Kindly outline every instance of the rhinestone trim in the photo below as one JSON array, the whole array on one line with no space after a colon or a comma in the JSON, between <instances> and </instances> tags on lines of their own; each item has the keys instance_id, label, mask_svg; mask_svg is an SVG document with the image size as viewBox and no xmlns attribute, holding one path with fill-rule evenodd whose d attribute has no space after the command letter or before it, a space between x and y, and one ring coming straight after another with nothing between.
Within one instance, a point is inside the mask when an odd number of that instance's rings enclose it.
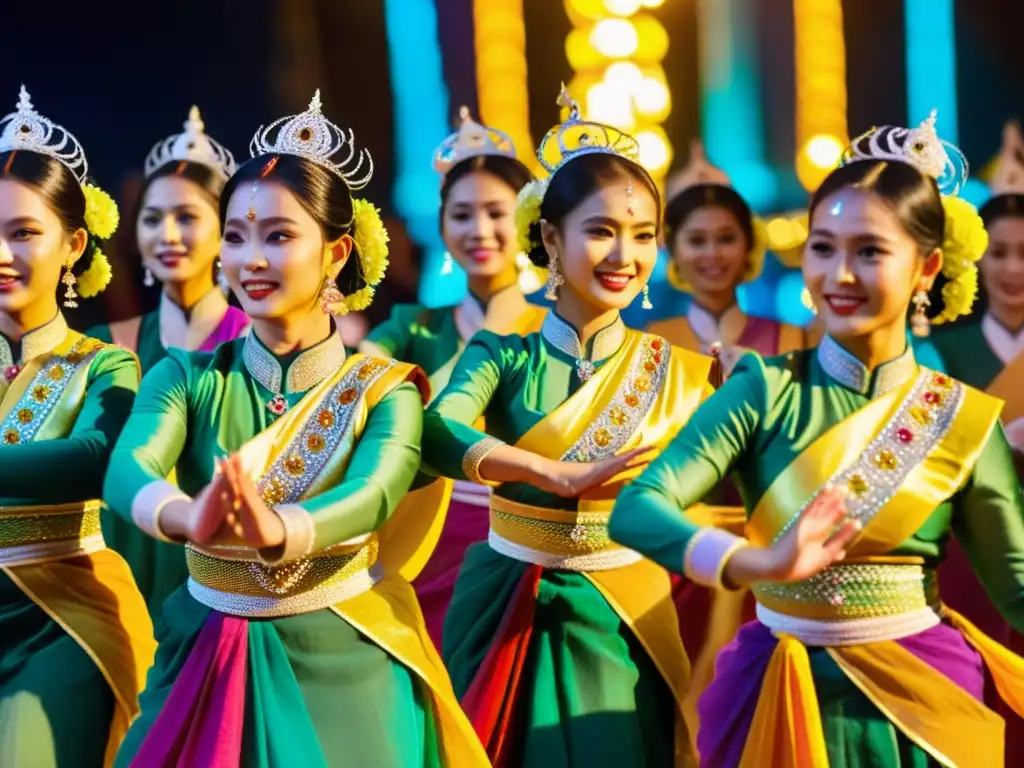
<instances>
[{"instance_id":1,"label":"rhinestone trim","mask_svg":"<svg viewBox=\"0 0 1024 768\"><path fill-rule=\"evenodd\" d=\"M3 443L10 445L31 442L42 426L46 418L60 400L75 372L83 365L90 363L93 355L105 345L95 339L83 338L78 341L66 356L54 356L45 363L29 384L24 393L0 425L0 435Z\"/></svg>"},{"instance_id":2,"label":"rhinestone trim","mask_svg":"<svg viewBox=\"0 0 1024 768\"><path fill-rule=\"evenodd\" d=\"M302 352L289 367L283 392L291 394L305 392L323 381L343 364L346 358L346 350L339 334L335 332L326 340ZM247 369L256 381L273 394L281 394L284 377L279 360L258 340L255 333L248 333L243 346L243 359Z\"/></svg>"},{"instance_id":3,"label":"rhinestone trim","mask_svg":"<svg viewBox=\"0 0 1024 768\"><path fill-rule=\"evenodd\" d=\"M861 361L845 349L827 334L820 343L817 352L819 363L828 375L842 385L861 394L876 398L900 386L916 374L918 367L912 348L908 345L907 350L899 357L880 366L877 370L873 391L869 391L872 374Z\"/></svg>"},{"instance_id":4,"label":"rhinestone trim","mask_svg":"<svg viewBox=\"0 0 1024 768\"><path fill-rule=\"evenodd\" d=\"M591 462L614 456L626 444L652 406L660 391L666 375L671 355L671 346L661 337L645 334L641 346L631 362L626 385L617 392L611 402L591 424L577 442L562 455L561 461Z\"/></svg>"},{"instance_id":5,"label":"rhinestone trim","mask_svg":"<svg viewBox=\"0 0 1024 768\"><path fill-rule=\"evenodd\" d=\"M619 315L614 322L598 331L593 337L592 354L588 357L582 347L576 330L554 312L548 312L541 327L541 333L544 339L561 352L581 362L588 362L604 360L616 353L625 341L627 328Z\"/></svg>"},{"instance_id":6,"label":"rhinestone trim","mask_svg":"<svg viewBox=\"0 0 1024 768\"><path fill-rule=\"evenodd\" d=\"M925 608L889 616L838 622L799 618L776 612L758 603L756 607L756 618L775 634L788 634L798 639L806 646L828 647L847 646L890 640L897 640L923 632L941 623L941 615L933 608Z\"/></svg>"},{"instance_id":7,"label":"rhinestone trim","mask_svg":"<svg viewBox=\"0 0 1024 768\"><path fill-rule=\"evenodd\" d=\"M482 462L491 452L505 443L495 438L488 436L470 446L464 455L462 461L462 470L468 481L478 485L489 484L479 475L479 469Z\"/></svg>"},{"instance_id":8,"label":"rhinestone trim","mask_svg":"<svg viewBox=\"0 0 1024 768\"><path fill-rule=\"evenodd\" d=\"M268 506L297 503L329 461L350 427L350 423L367 388L397 363L368 358L363 362L353 365L331 389L323 395L316 409L316 414L308 418L294 439L257 481L257 489Z\"/></svg>"},{"instance_id":9,"label":"rhinestone trim","mask_svg":"<svg viewBox=\"0 0 1024 768\"><path fill-rule=\"evenodd\" d=\"M963 401L965 390L961 383L945 375L921 368L917 381L892 418L855 461L830 478L825 485L846 486L849 490L846 501L848 517L865 527L900 489L911 471L923 461L947 432ZM814 494L796 514L781 529L774 540L780 540L818 494Z\"/></svg>"}]
</instances>

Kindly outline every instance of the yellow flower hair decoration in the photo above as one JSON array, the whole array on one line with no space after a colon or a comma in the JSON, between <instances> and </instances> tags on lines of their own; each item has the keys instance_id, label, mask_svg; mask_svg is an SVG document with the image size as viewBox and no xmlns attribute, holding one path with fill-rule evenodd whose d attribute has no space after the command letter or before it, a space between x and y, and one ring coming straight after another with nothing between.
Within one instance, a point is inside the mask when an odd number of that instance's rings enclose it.
<instances>
[{"instance_id":1,"label":"yellow flower hair decoration","mask_svg":"<svg viewBox=\"0 0 1024 768\"><path fill-rule=\"evenodd\" d=\"M102 240L109 239L115 232L119 224L119 212L115 202L107 193L97 186L86 183L82 187L86 200L85 222L90 234Z\"/></svg>"},{"instance_id":2,"label":"yellow flower hair decoration","mask_svg":"<svg viewBox=\"0 0 1024 768\"><path fill-rule=\"evenodd\" d=\"M754 239L748 257L747 264L739 280L740 284L753 282L760 276L763 270L769 243L768 228L764 221L759 216L752 216L752 227ZM667 280L674 289L692 294L693 287L680 272L674 259L669 262L667 273Z\"/></svg>"},{"instance_id":3,"label":"yellow flower hair decoration","mask_svg":"<svg viewBox=\"0 0 1024 768\"><path fill-rule=\"evenodd\" d=\"M977 263L987 250L989 237L982 220L974 206L963 199L951 196L942 196L946 220L943 246L943 260L942 273L947 280L942 290L943 306L939 314L930 321L934 324L941 324L953 321L970 313L978 292L978 272Z\"/></svg>"},{"instance_id":4,"label":"yellow flower hair decoration","mask_svg":"<svg viewBox=\"0 0 1024 768\"><path fill-rule=\"evenodd\" d=\"M108 258L98 246L93 249L90 265L83 274L77 278L77 289L80 296L87 299L96 296L108 286L112 277L112 269Z\"/></svg>"},{"instance_id":5,"label":"yellow flower hair decoration","mask_svg":"<svg viewBox=\"0 0 1024 768\"><path fill-rule=\"evenodd\" d=\"M526 184L517 195L515 214L515 223L519 247L524 253L529 254L532 250L540 245L531 239L531 230L533 225L540 220L540 210L548 185L548 179L536 179Z\"/></svg>"},{"instance_id":6,"label":"yellow flower hair decoration","mask_svg":"<svg viewBox=\"0 0 1024 768\"><path fill-rule=\"evenodd\" d=\"M357 198L353 200L353 238L362 277L366 286L345 297L335 290L330 299L324 303L324 308L335 316L343 316L349 313L366 309L372 302L376 287L384 278L388 264L388 248L389 236L381 218L379 210L367 200Z\"/></svg>"}]
</instances>

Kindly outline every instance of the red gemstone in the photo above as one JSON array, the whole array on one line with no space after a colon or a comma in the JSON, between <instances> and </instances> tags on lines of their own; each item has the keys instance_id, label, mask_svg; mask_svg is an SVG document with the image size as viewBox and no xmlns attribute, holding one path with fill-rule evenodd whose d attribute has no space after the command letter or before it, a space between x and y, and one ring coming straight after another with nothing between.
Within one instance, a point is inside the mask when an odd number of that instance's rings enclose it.
<instances>
[{"instance_id":1,"label":"red gemstone","mask_svg":"<svg viewBox=\"0 0 1024 768\"><path fill-rule=\"evenodd\" d=\"M934 378L935 383L940 386L944 386L947 382L946 376L940 375L936 375Z\"/></svg>"},{"instance_id":2,"label":"red gemstone","mask_svg":"<svg viewBox=\"0 0 1024 768\"><path fill-rule=\"evenodd\" d=\"M938 402L938 397L936 393L931 391L929 391L924 394L923 398L926 403L930 404L934 404Z\"/></svg>"},{"instance_id":3,"label":"red gemstone","mask_svg":"<svg viewBox=\"0 0 1024 768\"><path fill-rule=\"evenodd\" d=\"M17 376L20 371L20 366L16 365L12 365L5 368L3 372L4 377L7 382L13 381Z\"/></svg>"},{"instance_id":4,"label":"red gemstone","mask_svg":"<svg viewBox=\"0 0 1024 768\"><path fill-rule=\"evenodd\" d=\"M663 345L660 339L654 339L651 343L651 348L656 351L661 349Z\"/></svg>"},{"instance_id":5,"label":"red gemstone","mask_svg":"<svg viewBox=\"0 0 1024 768\"><path fill-rule=\"evenodd\" d=\"M910 429L904 427L897 430L896 435L898 439L901 443L910 443L914 438L914 436Z\"/></svg>"},{"instance_id":6,"label":"red gemstone","mask_svg":"<svg viewBox=\"0 0 1024 768\"><path fill-rule=\"evenodd\" d=\"M654 353L652 356L653 360L656 364L660 364L662 360L662 356L658 353Z\"/></svg>"}]
</instances>

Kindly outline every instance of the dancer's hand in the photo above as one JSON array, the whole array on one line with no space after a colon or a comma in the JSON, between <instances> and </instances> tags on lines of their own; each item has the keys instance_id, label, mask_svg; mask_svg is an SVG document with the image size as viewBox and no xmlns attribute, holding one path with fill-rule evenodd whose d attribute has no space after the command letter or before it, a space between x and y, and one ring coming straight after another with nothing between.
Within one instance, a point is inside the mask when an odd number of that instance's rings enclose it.
<instances>
[{"instance_id":1,"label":"dancer's hand","mask_svg":"<svg viewBox=\"0 0 1024 768\"><path fill-rule=\"evenodd\" d=\"M225 460L223 467L226 480L231 489L233 498L237 500L237 510L227 514L226 521L231 528L234 536L241 540L246 546L259 549L277 547L285 542L285 528L280 516L267 506L263 500L255 484L244 470L239 455L234 454Z\"/></svg>"},{"instance_id":2,"label":"dancer's hand","mask_svg":"<svg viewBox=\"0 0 1024 768\"><path fill-rule=\"evenodd\" d=\"M845 489L830 488L820 493L809 505L782 538L767 548L748 547L738 550L726 564L724 577L729 586L737 587L758 581L802 581L846 557L846 548L859 532L859 525L846 519Z\"/></svg>"},{"instance_id":3,"label":"dancer's hand","mask_svg":"<svg viewBox=\"0 0 1024 768\"><path fill-rule=\"evenodd\" d=\"M228 481L220 471L191 501L184 500L170 502L160 514L160 526L164 534L172 539L189 541L198 544L206 544L215 541L225 527L226 516L232 511L234 500Z\"/></svg>"},{"instance_id":4,"label":"dancer's hand","mask_svg":"<svg viewBox=\"0 0 1024 768\"><path fill-rule=\"evenodd\" d=\"M599 461L584 462L549 461L530 483L541 490L566 498L578 498L585 495L596 498L601 496L602 486L627 470L641 470L654 458L655 450L649 447L641 447Z\"/></svg>"}]
</instances>

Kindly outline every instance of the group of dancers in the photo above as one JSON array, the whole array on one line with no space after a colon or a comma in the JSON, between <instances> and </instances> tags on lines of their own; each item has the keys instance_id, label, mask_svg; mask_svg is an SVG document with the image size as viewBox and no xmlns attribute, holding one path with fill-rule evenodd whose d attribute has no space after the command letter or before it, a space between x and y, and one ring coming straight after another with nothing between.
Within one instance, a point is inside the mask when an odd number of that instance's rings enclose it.
<instances>
[{"instance_id":1,"label":"group of dancers","mask_svg":"<svg viewBox=\"0 0 1024 768\"><path fill-rule=\"evenodd\" d=\"M374 203L356 196L373 174L372 158L312 100L307 110L257 129L244 163L207 134L199 112L152 150L131 219L90 178L84 149L69 131L36 110L26 89L0 128L0 766L329 766L423 768L979 766L1009 765L1024 717L1024 661L1012 651L1024 626L1024 508L1015 460L1024 445L1024 399L1015 383L1024 367L1024 141L1010 128L990 200L980 212L955 196L966 179L966 160L938 136L934 115L916 128L881 127L858 137L810 200L802 271L817 317L806 329L744 314L736 288L760 275L768 245L763 223L698 148L663 193L642 166L633 136L587 119L563 87L563 116L535 149L544 177L535 179L506 135L463 114L460 128L436 150L440 227L449 255L468 274L468 296L456 306L401 305L353 351L341 341L339 318L367 309L386 272L388 236ZM147 284L163 284L157 310L79 333L61 312L102 292L112 275L103 247L119 225L135 228ZM662 245L668 248L672 311L651 300L648 284ZM983 318L971 316L980 270L989 303ZM636 305L650 318L644 331L625 323ZM525 275L540 275L544 292L527 290Z\"/></svg>"}]
</instances>

